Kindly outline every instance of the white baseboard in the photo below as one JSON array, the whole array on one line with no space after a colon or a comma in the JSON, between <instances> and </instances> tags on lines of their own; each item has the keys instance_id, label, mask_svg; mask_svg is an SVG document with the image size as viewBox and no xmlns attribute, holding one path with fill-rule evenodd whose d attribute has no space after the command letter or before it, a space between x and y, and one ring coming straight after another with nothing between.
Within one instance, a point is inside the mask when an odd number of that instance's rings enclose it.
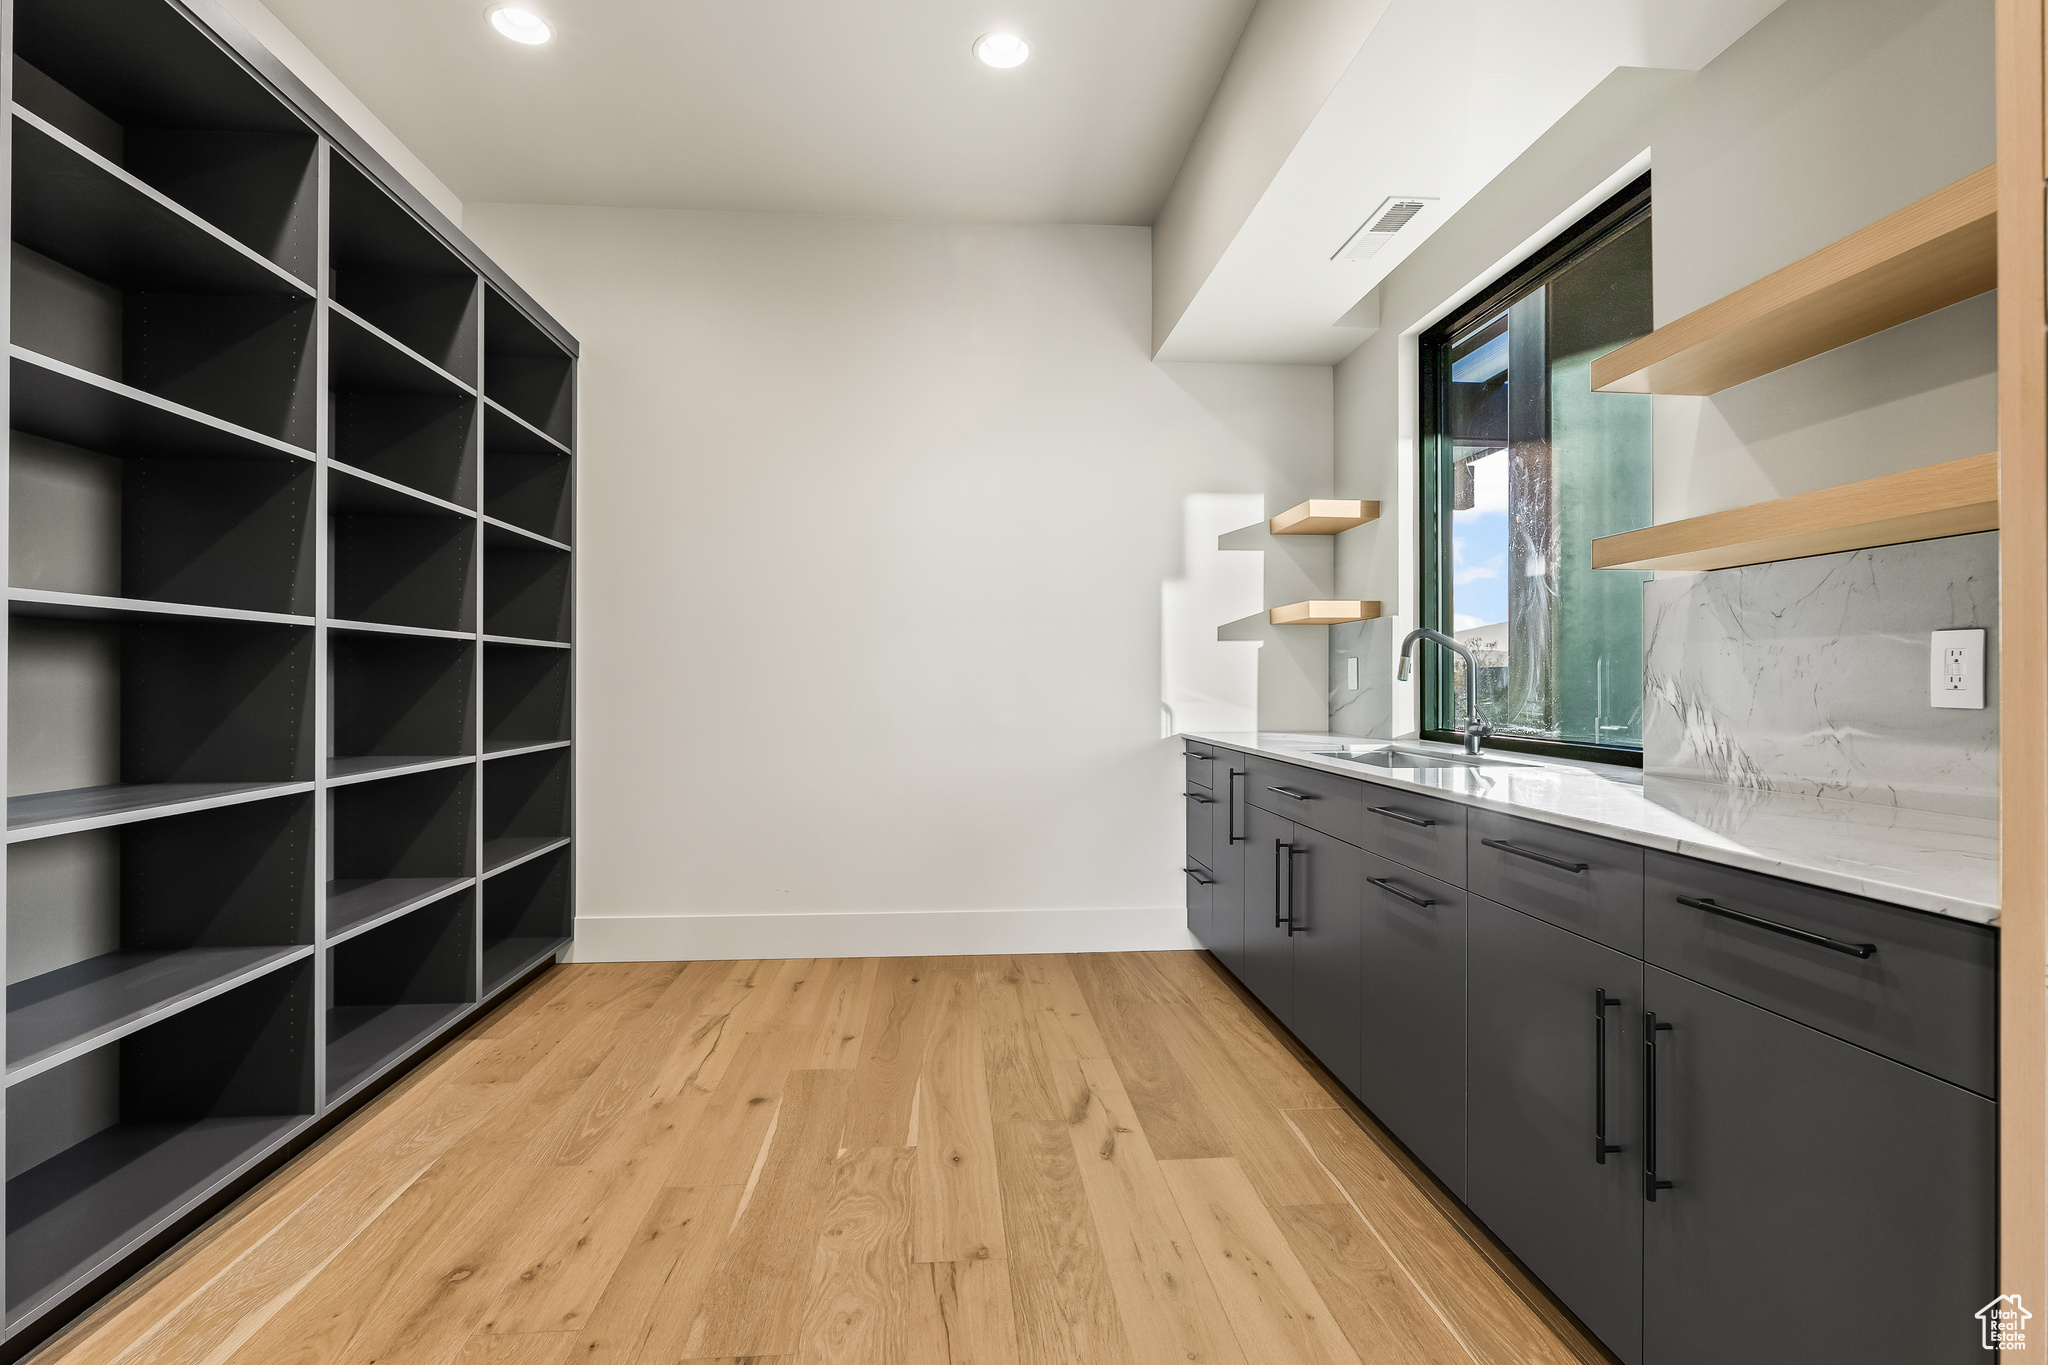
<instances>
[{"instance_id":1,"label":"white baseboard","mask_svg":"<svg viewBox=\"0 0 2048 1365\"><path fill-rule=\"evenodd\" d=\"M1185 910L1178 906L1161 909L1079 909L612 916L578 916L573 958L577 962L700 960L805 957L924 956L1072 952L1156 951L1199 947L1185 926Z\"/></svg>"}]
</instances>

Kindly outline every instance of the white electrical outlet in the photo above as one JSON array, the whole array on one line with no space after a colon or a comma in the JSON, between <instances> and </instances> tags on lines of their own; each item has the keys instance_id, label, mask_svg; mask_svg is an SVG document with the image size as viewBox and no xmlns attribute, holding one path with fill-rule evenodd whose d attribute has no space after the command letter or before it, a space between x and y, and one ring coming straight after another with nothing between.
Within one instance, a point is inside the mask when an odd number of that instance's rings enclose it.
<instances>
[{"instance_id":1,"label":"white electrical outlet","mask_svg":"<svg viewBox=\"0 0 2048 1365\"><path fill-rule=\"evenodd\" d=\"M1959 709L1985 709L1986 631L1979 628L1934 631L1931 635L1930 668L1930 705L1936 708Z\"/></svg>"},{"instance_id":2,"label":"white electrical outlet","mask_svg":"<svg viewBox=\"0 0 2048 1365\"><path fill-rule=\"evenodd\" d=\"M1347 656L1347 689L1356 691L1360 685L1360 677L1359 660L1357 656Z\"/></svg>"}]
</instances>

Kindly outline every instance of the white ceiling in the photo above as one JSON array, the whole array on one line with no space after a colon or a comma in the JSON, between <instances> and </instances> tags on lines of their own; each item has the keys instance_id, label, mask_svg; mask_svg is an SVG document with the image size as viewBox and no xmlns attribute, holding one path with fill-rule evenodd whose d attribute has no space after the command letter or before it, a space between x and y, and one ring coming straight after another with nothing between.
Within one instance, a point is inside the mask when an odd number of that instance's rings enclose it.
<instances>
[{"instance_id":1,"label":"white ceiling","mask_svg":"<svg viewBox=\"0 0 2048 1365\"><path fill-rule=\"evenodd\" d=\"M529 49L500 37L486 23L487 0L267 0L270 9L463 200L1122 224L1152 223L1252 7L1252 0L790 0L526 0L558 28L554 43ZM990 70L970 55L973 39L995 29L1018 32L1033 45L1031 61L1011 71Z\"/></svg>"},{"instance_id":2,"label":"white ceiling","mask_svg":"<svg viewBox=\"0 0 2048 1365\"><path fill-rule=\"evenodd\" d=\"M1368 332L1335 325L1413 251L1618 67L1697 70L1776 8L1780 0L1394 0L1157 353L1161 359L1331 363L1351 352ZM1390 195L1431 196L1437 200L1368 261L1334 261L1330 258L1378 205Z\"/></svg>"}]
</instances>

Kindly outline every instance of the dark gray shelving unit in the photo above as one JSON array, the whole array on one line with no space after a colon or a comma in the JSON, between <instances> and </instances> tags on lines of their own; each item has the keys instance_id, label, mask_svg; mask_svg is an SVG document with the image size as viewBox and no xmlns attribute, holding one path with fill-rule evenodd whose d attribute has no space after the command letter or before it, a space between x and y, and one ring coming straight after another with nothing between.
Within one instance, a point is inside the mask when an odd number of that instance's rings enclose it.
<instances>
[{"instance_id":1,"label":"dark gray shelving unit","mask_svg":"<svg viewBox=\"0 0 2048 1365\"><path fill-rule=\"evenodd\" d=\"M0 96L9 120L8 495L8 746L5 1301L0 1361L16 1358L571 940L573 921L575 341L210 0L16 0L0 7Z\"/></svg>"}]
</instances>

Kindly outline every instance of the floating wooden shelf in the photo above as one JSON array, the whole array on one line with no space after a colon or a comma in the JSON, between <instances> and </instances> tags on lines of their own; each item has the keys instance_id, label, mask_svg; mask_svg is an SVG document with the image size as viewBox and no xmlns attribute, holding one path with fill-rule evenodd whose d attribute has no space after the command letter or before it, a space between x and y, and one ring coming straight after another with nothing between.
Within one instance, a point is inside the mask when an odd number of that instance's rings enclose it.
<instances>
[{"instance_id":1,"label":"floating wooden shelf","mask_svg":"<svg viewBox=\"0 0 2048 1365\"><path fill-rule=\"evenodd\" d=\"M1698 395L1714 393L1996 288L1996 167L1987 167L1806 257L1594 361L1591 382L1595 391Z\"/></svg>"},{"instance_id":2,"label":"floating wooden shelf","mask_svg":"<svg viewBox=\"0 0 2048 1365\"><path fill-rule=\"evenodd\" d=\"M1881 477L1594 540L1591 563L1595 569L1694 571L1720 569L1998 529L1998 456L1994 453Z\"/></svg>"},{"instance_id":3,"label":"floating wooden shelf","mask_svg":"<svg viewBox=\"0 0 2048 1365\"><path fill-rule=\"evenodd\" d=\"M1380 502L1367 500L1313 499L1302 503L1272 518L1269 523L1271 535L1334 535L1371 521L1377 520L1380 514Z\"/></svg>"},{"instance_id":4,"label":"floating wooden shelf","mask_svg":"<svg viewBox=\"0 0 2048 1365\"><path fill-rule=\"evenodd\" d=\"M1296 624L1325 625L1340 624L1378 618L1381 614L1381 604L1376 601L1333 601L1311 600L1269 609L1269 621L1276 625Z\"/></svg>"}]
</instances>

